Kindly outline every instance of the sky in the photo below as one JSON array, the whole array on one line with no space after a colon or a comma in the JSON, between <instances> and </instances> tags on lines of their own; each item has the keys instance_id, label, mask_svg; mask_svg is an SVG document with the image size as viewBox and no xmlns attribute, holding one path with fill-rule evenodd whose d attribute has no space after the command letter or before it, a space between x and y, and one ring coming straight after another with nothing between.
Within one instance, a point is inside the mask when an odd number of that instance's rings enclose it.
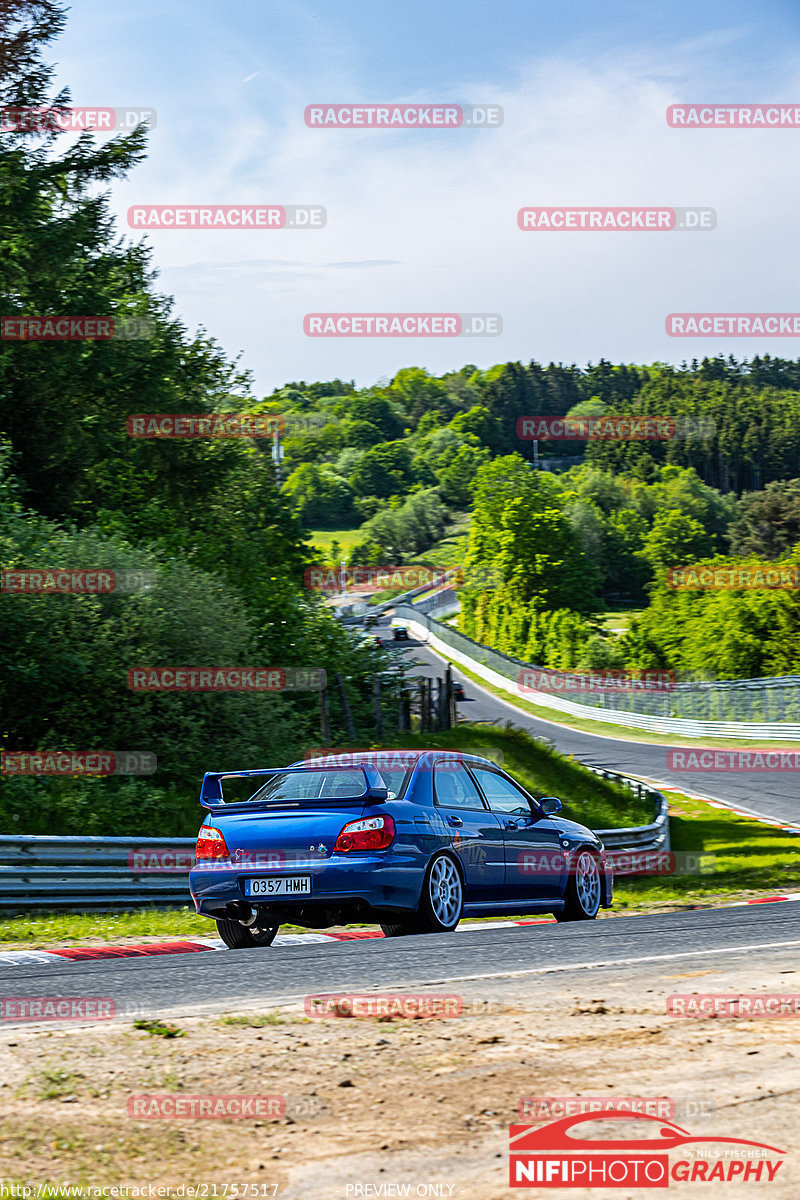
<instances>
[{"instance_id":1,"label":"sky","mask_svg":"<svg viewBox=\"0 0 800 1200\"><path fill-rule=\"evenodd\" d=\"M797 103L800 108L800 8L793 3L699 0L661 5L608 1L472 0L234 0L74 1L64 34L48 48L58 84L70 86L73 105L143 106L157 110L147 160L109 191L120 234L151 245L160 289L175 298L175 312L192 331L202 328L254 375L254 397L292 381L341 378L365 387L413 364L438 374L470 364L483 368L505 361L674 362L715 354L799 356L798 338L668 337L664 320L670 312L791 312L798 309L797 199L800 180L800 129L674 129L665 120L670 103ZM504 123L491 128L371 129L307 128L303 117L307 104L418 103L500 104ZM522 206L708 206L716 212L716 228L696 231L521 231L516 216ZM308 337L302 327L306 313L500 313L503 333L490 337ZM309 229L130 229L130 205L320 205L328 215L325 227Z\"/></svg>"}]
</instances>

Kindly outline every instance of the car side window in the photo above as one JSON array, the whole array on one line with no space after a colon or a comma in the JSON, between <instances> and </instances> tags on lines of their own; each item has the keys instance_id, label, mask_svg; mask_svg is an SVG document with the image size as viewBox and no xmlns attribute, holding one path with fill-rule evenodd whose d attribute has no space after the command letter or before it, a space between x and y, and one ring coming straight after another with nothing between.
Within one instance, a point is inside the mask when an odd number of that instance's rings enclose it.
<instances>
[{"instance_id":1,"label":"car side window","mask_svg":"<svg viewBox=\"0 0 800 1200\"><path fill-rule=\"evenodd\" d=\"M443 807L486 811L478 789L466 769L457 761L450 761L444 764L436 764L434 772L434 794L437 805Z\"/></svg>"},{"instance_id":2,"label":"car side window","mask_svg":"<svg viewBox=\"0 0 800 1200\"><path fill-rule=\"evenodd\" d=\"M509 780L489 768L474 766L473 770L491 811L509 815L516 814L530 816L533 810L527 795Z\"/></svg>"}]
</instances>

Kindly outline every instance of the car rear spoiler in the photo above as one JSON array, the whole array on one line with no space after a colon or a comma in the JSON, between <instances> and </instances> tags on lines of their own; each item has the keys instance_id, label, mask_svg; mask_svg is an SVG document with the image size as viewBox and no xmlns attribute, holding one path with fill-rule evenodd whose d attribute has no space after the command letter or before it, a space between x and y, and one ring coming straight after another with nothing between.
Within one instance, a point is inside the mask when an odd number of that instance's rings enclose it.
<instances>
[{"instance_id":1,"label":"car rear spoiler","mask_svg":"<svg viewBox=\"0 0 800 1200\"><path fill-rule=\"evenodd\" d=\"M389 795L385 782L377 769L369 764L358 763L350 765L322 765L205 773L203 778L200 801L202 806L208 809L214 809L225 806L222 783L224 779L264 778L278 775L295 774L324 771L361 771L364 776L364 790L358 794L323 798L326 803L351 803L357 801L370 801L377 802L387 800ZM318 797L292 799L289 803L315 803ZM229 807L245 806L250 801L233 801Z\"/></svg>"}]
</instances>

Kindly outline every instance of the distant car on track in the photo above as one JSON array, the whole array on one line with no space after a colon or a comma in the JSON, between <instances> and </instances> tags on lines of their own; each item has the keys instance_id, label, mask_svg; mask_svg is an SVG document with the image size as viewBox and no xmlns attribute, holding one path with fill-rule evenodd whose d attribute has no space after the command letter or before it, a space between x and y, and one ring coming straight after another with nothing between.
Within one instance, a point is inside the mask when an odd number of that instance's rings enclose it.
<instances>
[{"instance_id":1,"label":"distant car on track","mask_svg":"<svg viewBox=\"0 0 800 1200\"><path fill-rule=\"evenodd\" d=\"M408 641L409 639L408 629L403 626L398 626L393 628L393 637L395 641Z\"/></svg>"},{"instance_id":2,"label":"distant car on track","mask_svg":"<svg viewBox=\"0 0 800 1200\"><path fill-rule=\"evenodd\" d=\"M495 764L477 756L442 750L354 752L343 767L333 756L273 769L206 773L200 801L210 811L199 832L190 888L198 912L216 920L221 938L232 948L269 945L282 922L319 929L350 921L378 921L385 935L454 931L463 916L553 913L559 921L588 920L612 902L613 876L597 834L562 815L558 798L535 799Z\"/></svg>"},{"instance_id":3,"label":"distant car on track","mask_svg":"<svg viewBox=\"0 0 800 1200\"><path fill-rule=\"evenodd\" d=\"M464 687L462 683L458 681L453 681L452 688L453 696L456 701L462 701L466 699Z\"/></svg>"}]
</instances>

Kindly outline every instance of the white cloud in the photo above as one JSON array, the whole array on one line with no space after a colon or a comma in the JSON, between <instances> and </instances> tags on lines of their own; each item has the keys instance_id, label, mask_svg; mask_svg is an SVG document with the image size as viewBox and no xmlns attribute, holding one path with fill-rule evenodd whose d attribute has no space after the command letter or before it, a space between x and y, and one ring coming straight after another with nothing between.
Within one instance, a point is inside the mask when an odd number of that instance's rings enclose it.
<instances>
[{"instance_id":1,"label":"white cloud","mask_svg":"<svg viewBox=\"0 0 800 1200\"><path fill-rule=\"evenodd\" d=\"M150 233L165 290L174 291L179 312L190 326L202 324L257 373L261 392L292 378L354 377L364 384L412 363L440 372L471 361L484 366L509 359L675 361L714 352L798 354L793 341L669 339L663 329L669 311L790 311L796 304L795 266L786 248L795 237L799 131L674 130L666 126L665 111L670 102L800 97L800 69L793 59L766 90L746 81L736 97L716 43L698 38L660 51L522 62L512 83L501 86L490 79L463 81L456 99L503 104L506 122L497 130L368 131L307 129L302 120L306 103L358 99L346 53L337 45L311 84L275 63L258 69L259 87L231 95L219 74L188 111L168 102L151 139L151 158L114 192L123 228L129 203L322 203L329 215L326 229L311 231L192 231ZM301 330L306 311L498 311L504 316L504 334L496 339L308 339ZM515 219L521 205L711 205L718 213L718 228L709 233L521 233ZM720 31L727 47L742 46L745 30ZM450 99L429 88L418 99Z\"/></svg>"}]
</instances>

